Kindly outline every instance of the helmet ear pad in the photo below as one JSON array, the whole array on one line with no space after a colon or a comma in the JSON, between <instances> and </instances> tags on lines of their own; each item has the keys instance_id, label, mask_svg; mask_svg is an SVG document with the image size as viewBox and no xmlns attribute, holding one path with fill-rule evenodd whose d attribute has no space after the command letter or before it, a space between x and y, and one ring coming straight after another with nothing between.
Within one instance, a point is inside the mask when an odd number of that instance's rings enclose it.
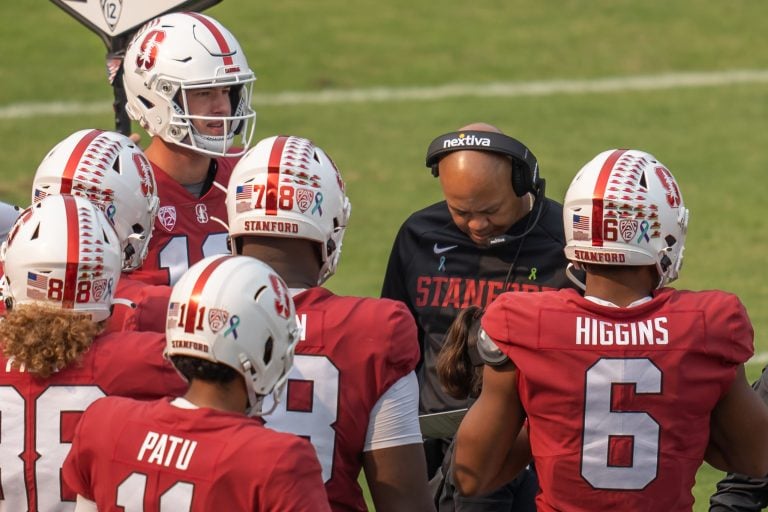
<instances>
[{"instance_id":1,"label":"helmet ear pad","mask_svg":"<svg viewBox=\"0 0 768 512\"><path fill-rule=\"evenodd\" d=\"M518 197L522 197L528 193L539 194L541 181L538 172L538 161L530 150L521 142L513 138L500 133L468 130L457 132L450 132L439 136L432 141L428 148L425 162L434 177L439 176L439 161L448 154L457 151L465 150L486 151L504 155L510 158L512 169L511 176L513 189Z\"/></svg>"}]
</instances>

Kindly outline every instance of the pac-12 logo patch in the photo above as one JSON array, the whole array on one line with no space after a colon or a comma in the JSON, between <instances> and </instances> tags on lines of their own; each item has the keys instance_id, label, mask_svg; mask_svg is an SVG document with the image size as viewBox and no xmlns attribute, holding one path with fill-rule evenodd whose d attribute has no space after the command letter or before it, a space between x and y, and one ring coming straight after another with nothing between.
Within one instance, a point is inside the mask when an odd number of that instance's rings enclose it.
<instances>
[{"instance_id":1,"label":"pac-12 logo patch","mask_svg":"<svg viewBox=\"0 0 768 512\"><path fill-rule=\"evenodd\" d=\"M122 0L101 0L100 3L103 16L111 31L114 31L116 26L119 21L122 10Z\"/></svg>"},{"instance_id":2,"label":"pac-12 logo patch","mask_svg":"<svg viewBox=\"0 0 768 512\"><path fill-rule=\"evenodd\" d=\"M315 193L311 190L298 188L296 191L296 201L297 205L302 213L306 212L312 204Z\"/></svg>"},{"instance_id":3,"label":"pac-12 logo patch","mask_svg":"<svg viewBox=\"0 0 768 512\"><path fill-rule=\"evenodd\" d=\"M210 309L208 315L208 321L211 329L215 334L222 329L226 323L229 317L229 313L222 309Z\"/></svg>"},{"instance_id":4,"label":"pac-12 logo patch","mask_svg":"<svg viewBox=\"0 0 768 512\"><path fill-rule=\"evenodd\" d=\"M161 225L169 232L173 231L175 226L177 217L176 210L174 206L163 206L158 209L157 218Z\"/></svg>"},{"instance_id":5,"label":"pac-12 logo patch","mask_svg":"<svg viewBox=\"0 0 768 512\"><path fill-rule=\"evenodd\" d=\"M628 220L620 220L619 227L623 240L627 242L631 241L634 237L637 231L637 221L633 220Z\"/></svg>"}]
</instances>

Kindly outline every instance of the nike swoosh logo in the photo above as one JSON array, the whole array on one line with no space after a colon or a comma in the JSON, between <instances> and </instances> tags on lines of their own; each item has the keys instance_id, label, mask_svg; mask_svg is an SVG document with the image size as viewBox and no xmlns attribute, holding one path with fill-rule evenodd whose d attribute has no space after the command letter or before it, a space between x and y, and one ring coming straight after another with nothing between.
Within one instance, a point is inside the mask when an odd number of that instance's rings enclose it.
<instances>
[{"instance_id":1,"label":"nike swoosh logo","mask_svg":"<svg viewBox=\"0 0 768 512\"><path fill-rule=\"evenodd\" d=\"M434 253L437 255L447 252L458 247L458 245L453 245L442 247L438 247L437 243L436 242L433 248Z\"/></svg>"}]
</instances>

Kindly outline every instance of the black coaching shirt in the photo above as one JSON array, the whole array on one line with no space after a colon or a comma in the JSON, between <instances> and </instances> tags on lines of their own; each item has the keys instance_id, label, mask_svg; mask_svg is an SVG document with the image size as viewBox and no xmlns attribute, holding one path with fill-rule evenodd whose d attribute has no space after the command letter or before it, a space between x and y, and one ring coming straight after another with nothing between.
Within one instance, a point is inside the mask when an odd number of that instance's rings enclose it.
<instances>
[{"instance_id":1,"label":"black coaching shirt","mask_svg":"<svg viewBox=\"0 0 768 512\"><path fill-rule=\"evenodd\" d=\"M408 306L417 323L421 354L418 372L420 388L420 413L431 413L467 407L467 401L457 401L442 391L436 372L437 357L449 326L459 311L470 305L485 307L504 291L519 291L536 292L573 286L565 274L564 237L561 204L549 199L536 202L533 210L505 233L511 236L522 234L535 220L538 208L543 209L536 225L526 236L487 248L479 247L454 224L444 200L412 214L401 227L393 244L381 293L382 297L400 300Z\"/></svg>"}]
</instances>

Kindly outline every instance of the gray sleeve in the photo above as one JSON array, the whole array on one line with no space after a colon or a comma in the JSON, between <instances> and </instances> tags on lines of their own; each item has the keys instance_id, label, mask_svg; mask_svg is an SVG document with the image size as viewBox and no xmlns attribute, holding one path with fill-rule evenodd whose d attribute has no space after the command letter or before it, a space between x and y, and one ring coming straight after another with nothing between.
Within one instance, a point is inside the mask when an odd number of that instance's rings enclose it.
<instances>
[{"instance_id":1,"label":"gray sleeve","mask_svg":"<svg viewBox=\"0 0 768 512\"><path fill-rule=\"evenodd\" d=\"M768 505L768 477L760 478L753 478L739 474L727 474L717 485L716 492L710 497L710 512L758 512ZM764 370L760 377L753 385L761 399L768 405L768 372Z\"/></svg>"}]
</instances>

